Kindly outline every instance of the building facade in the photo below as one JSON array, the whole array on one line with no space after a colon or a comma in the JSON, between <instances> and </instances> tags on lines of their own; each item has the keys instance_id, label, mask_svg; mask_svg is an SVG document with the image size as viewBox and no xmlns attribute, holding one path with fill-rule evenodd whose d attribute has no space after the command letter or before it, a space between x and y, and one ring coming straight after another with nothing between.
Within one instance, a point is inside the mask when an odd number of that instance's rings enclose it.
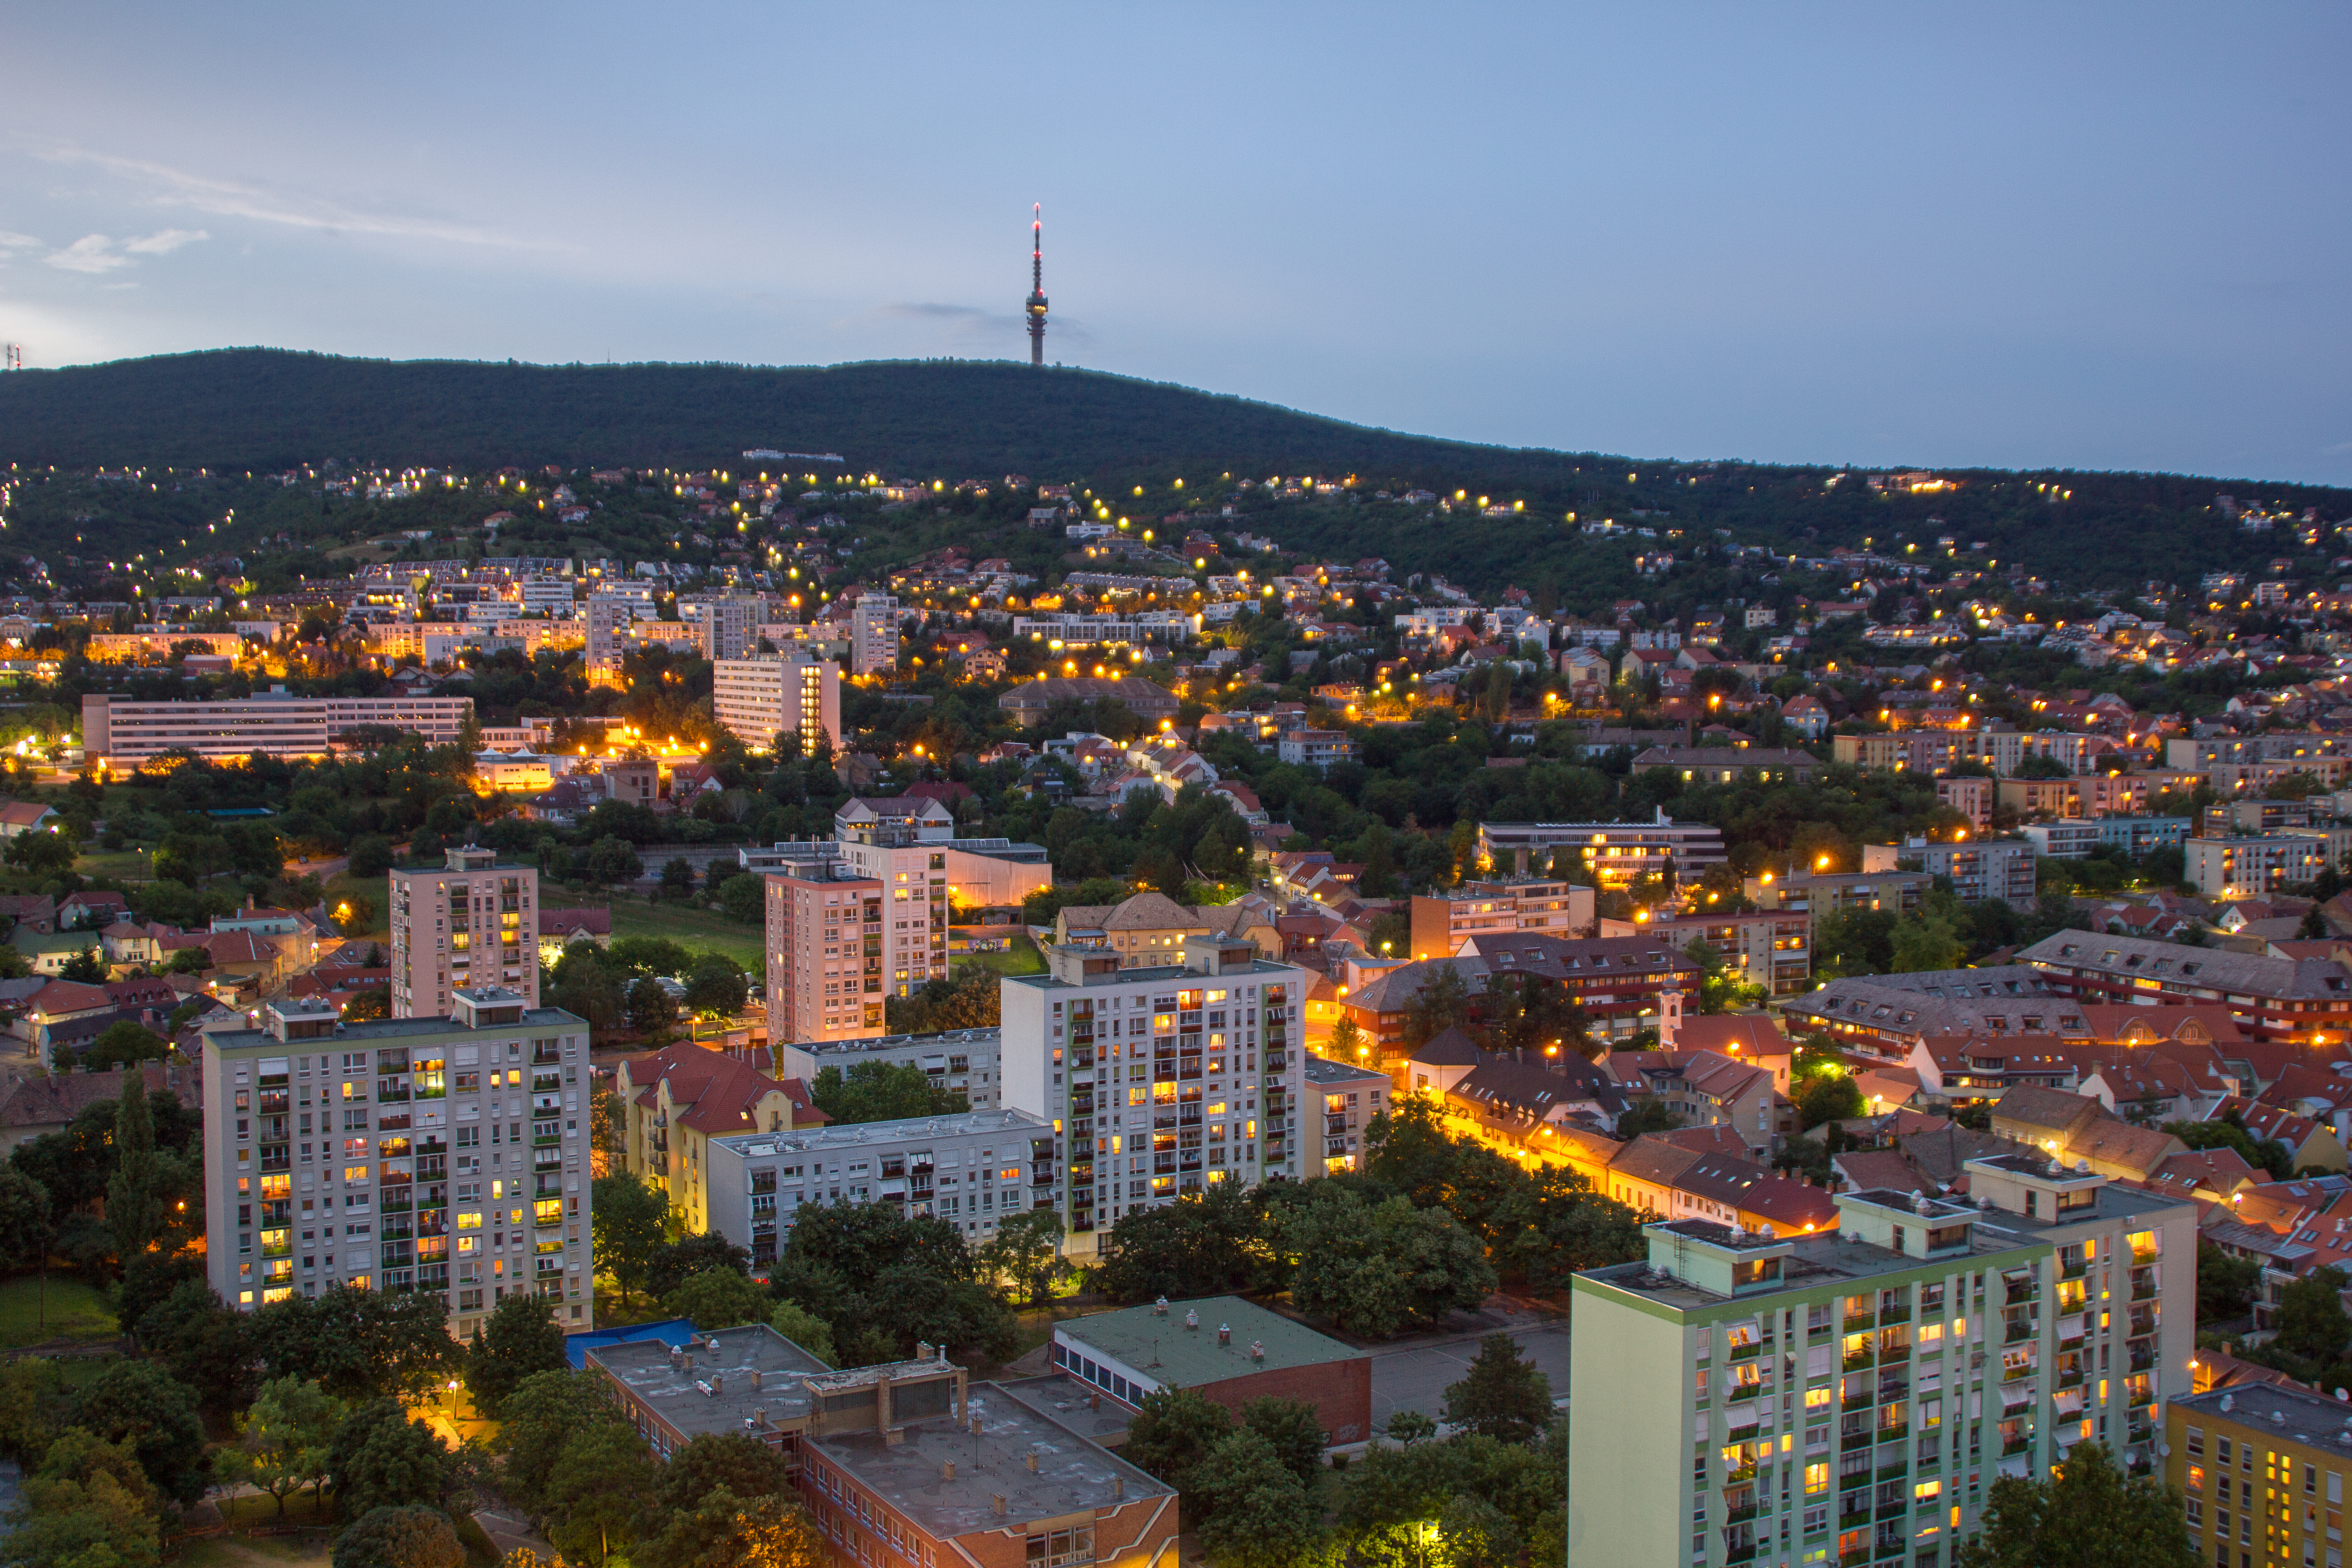
<instances>
[{"instance_id":1,"label":"building facade","mask_svg":"<svg viewBox=\"0 0 2352 1568\"><path fill-rule=\"evenodd\" d=\"M1111 952L1075 946L1052 948L1045 974L1006 977L1002 983L1003 1103L1051 1122L1066 1165L1063 1191L1066 1257L1087 1262L1096 1254L1097 1233L1131 1210L1163 1205L1223 1180L1248 1185L1276 1176L1304 1177L1298 1124L1304 1090L1303 1010L1310 974L1296 966L1259 960L1254 943L1187 938L1179 965L1125 970Z\"/></svg>"},{"instance_id":2,"label":"building facade","mask_svg":"<svg viewBox=\"0 0 2352 1568\"><path fill-rule=\"evenodd\" d=\"M531 1008L519 992L487 985L454 993L451 1015L344 1025L329 1001L285 999L263 1005L257 1028L208 1031L203 1091L208 1280L223 1300L240 1311L340 1285L445 1294L451 1332L465 1340L502 1297L520 1291L547 1297L551 1318L571 1330L590 1326L593 1270L586 1075L589 1044L586 1021L559 1010Z\"/></svg>"},{"instance_id":3,"label":"building facade","mask_svg":"<svg viewBox=\"0 0 2352 1568\"><path fill-rule=\"evenodd\" d=\"M701 601L696 629L698 644L705 659L714 662L757 658L763 616L762 603L755 598L730 595Z\"/></svg>"},{"instance_id":4,"label":"building facade","mask_svg":"<svg viewBox=\"0 0 2352 1568\"><path fill-rule=\"evenodd\" d=\"M585 605L585 668L590 685L620 688L623 684L622 661L630 639L630 629L635 612L632 600L601 591L592 594Z\"/></svg>"},{"instance_id":5,"label":"building facade","mask_svg":"<svg viewBox=\"0 0 2352 1568\"><path fill-rule=\"evenodd\" d=\"M2225 1005L2242 1031L2260 1040L2311 1040L2322 1033L2341 1040L2352 1016L2352 977L2333 959L2277 957L2216 948L2193 948L2156 939L2068 931L2057 933L2016 954L2054 991L2086 1003Z\"/></svg>"},{"instance_id":6,"label":"building facade","mask_svg":"<svg viewBox=\"0 0 2352 1568\"><path fill-rule=\"evenodd\" d=\"M1003 1109L922 1118L738 1134L710 1140L707 1179L708 1228L751 1250L754 1268L772 1263L787 1243L797 1211L803 1205L883 1203L908 1215L933 1215L961 1230L973 1246L992 1237L1001 1219L1035 1208L1059 1208L1059 1187L1053 1127L1040 1117Z\"/></svg>"},{"instance_id":7,"label":"building facade","mask_svg":"<svg viewBox=\"0 0 2352 1568\"><path fill-rule=\"evenodd\" d=\"M1564 848L1580 860L1600 888L1622 889L1646 876L1673 875L1682 881L1694 879L1727 859L1720 829L1706 824L1671 822L1661 810L1651 823L1480 823L1478 854L1482 867L1496 870L1511 869L1521 875L1552 866L1554 854Z\"/></svg>"},{"instance_id":8,"label":"building facade","mask_svg":"<svg viewBox=\"0 0 2352 1568\"><path fill-rule=\"evenodd\" d=\"M1276 1398L1297 1400L1316 1409L1325 1446L1360 1442L1370 1436L1370 1355L1244 1299L1228 1296L1150 1305L1095 1314L1055 1326L1052 1364L1129 1411L1152 1393L1173 1389L1195 1393L1238 1416L1255 1399Z\"/></svg>"},{"instance_id":9,"label":"building facade","mask_svg":"<svg viewBox=\"0 0 2352 1568\"><path fill-rule=\"evenodd\" d=\"M2026 840L1969 839L1956 843L1927 842L1906 847L1906 858L1916 857L1927 875L1950 877L1956 894L1965 902L1997 900L2023 910L2033 906L2036 891L2035 845Z\"/></svg>"},{"instance_id":10,"label":"building facade","mask_svg":"<svg viewBox=\"0 0 2352 1568\"><path fill-rule=\"evenodd\" d=\"M2326 833L2287 830L2185 840L2186 879L2202 897L2232 900L2268 897L2315 880L2330 865L2330 841Z\"/></svg>"},{"instance_id":11,"label":"building facade","mask_svg":"<svg viewBox=\"0 0 2352 1568\"><path fill-rule=\"evenodd\" d=\"M417 869L395 868L390 873L391 1008L394 1018L443 1016L457 990L469 986L501 985L520 991L530 1006L538 1006L540 980L537 947L538 873L535 868L499 863L494 850L467 847L447 851L444 867Z\"/></svg>"},{"instance_id":12,"label":"building facade","mask_svg":"<svg viewBox=\"0 0 2352 1568\"><path fill-rule=\"evenodd\" d=\"M726 657L713 663L713 716L754 752L776 750L781 737L791 736L802 756L813 756L837 744L841 735L839 668L835 663L791 655L764 657L750 654Z\"/></svg>"},{"instance_id":13,"label":"building facade","mask_svg":"<svg viewBox=\"0 0 2352 1568\"><path fill-rule=\"evenodd\" d=\"M851 614L851 667L853 673L861 677L890 673L898 667L900 605L894 595L868 591L856 599Z\"/></svg>"},{"instance_id":14,"label":"building facade","mask_svg":"<svg viewBox=\"0 0 2352 1568\"><path fill-rule=\"evenodd\" d=\"M910 1034L831 1040L774 1041L778 1068L787 1079L811 1080L827 1067L836 1068L845 1072L866 1060L918 1068L937 1089L964 1095L968 1110L983 1110L996 1109L1002 1094L1000 1029L972 1028L926 1034Z\"/></svg>"},{"instance_id":15,"label":"building facade","mask_svg":"<svg viewBox=\"0 0 2352 1568\"><path fill-rule=\"evenodd\" d=\"M1371 1122L1389 1110L1394 1082L1389 1074L1372 1068L1335 1061L1309 1053L1303 1055L1305 1116L1316 1116L1320 1098L1320 1159L1301 1155L1306 1175L1334 1175L1362 1171L1365 1134ZM1302 1144L1311 1149L1312 1142L1302 1128Z\"/></svg>"},{"instance_id":16,"label":"building facade","mask_svg":"<svg viewBox=\"0 0 2352 1568\"><path fill-rule=\"evenodd\" d=\"M1753 1562L1772 1568L1869 1561L1946 1568L1978 1526L1990 1483L2000 1475L2043 1477L2080 1440L2099 1440L2126 1461L2153 1463L2158 1406L2188 1391L2194 1344L2196 1206L2006 1154L1967 1163L1975 1206L1877 1190L1839 1195L1837 1229L1794 1237L1687 1219L1647 1226L1648 1260L1578 1274L1570 1452L1570 1562L1720 1564Z\"/></svg>"},{"instance_id":17,"label":"building facade","mask_svg":"<svg viewBox=\"0 0 2352 1568\"><path fill-rule=\"evenodd\" d=\"M2341 1518L2347 1474L2352 1471L2352 1431L2346 1428L2344 1405L2306 1388L2283 1383L2251 1382L2180 1395L2166 1404L2164 1479L2183 1494L2188 1531L2198 1560L2217 1564L2321 1564L2341 1568L2343 1552Z\"/></svg>"},{"instance_id":18,"label":"building facade","mask_svg":"<svg viewBox=\"0 0 2352 1568\"><path fill-rule=\"evenodd\" d=\"M614 1097L622 1117L618 1167L663 1190L690 1234L712 1229L708 1195L709 1149L712 1140L739 1133L782 1131L824 1119L810 1109L805 1086L782 1083L730 1053L687 1043L622 1059L614 1068Z\"/></svg>"},{"instance_id":19,"label":"building facade","mask_svg":"<svg viewBox=\"0 0 2352 1568\"><path fill-rule=\"evenodd\" d=\"M1593 933L1597 893L1593 888L1543 877L1467 882L1456 889L1412 896L1411 903L1411 952L1415 960L1451 957L1466 937L1490 932L1536 931L1566 938Z\"/></svg>"},{"instance_id":20,"label":"building facade","mask_svg":"<svg viewBox=\"0 0 2352 1568\"><path fill-rule=\"evenodd\" d=\"M84 755L92 765L123 772L169 752L185 751L206 759L240 759L257 752L278 760L328 757L341 738L364 728L389 727L412 732L436 745L458 742L474 710L470 697L303 698L288 695L280 689L258 697L198 701L132 701L102 694L86 694L82 700Z\"/></svg>"},{"instance_id":21,"label":"building facade","mask_svg":"<svg viewBox=\"0 0 2352 1568\"><path fill-rule=\"evenodd\" d=\"M765 871L766 993L771 1042L815 1042L879 1036L884 1032L885 935L890 901L882 882L856 876L835 858L814 858L788 869Z\"/></svg>"}]
</instances>

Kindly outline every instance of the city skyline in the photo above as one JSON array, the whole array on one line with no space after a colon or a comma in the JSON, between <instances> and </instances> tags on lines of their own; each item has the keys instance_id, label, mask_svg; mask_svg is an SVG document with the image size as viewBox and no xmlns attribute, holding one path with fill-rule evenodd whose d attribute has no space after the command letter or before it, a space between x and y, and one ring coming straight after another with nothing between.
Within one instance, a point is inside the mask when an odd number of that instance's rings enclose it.
<instances>
[{"instance_id":1,"label":"city skyline","mask_svg":"<svg viewBox=\"0 0 2352 1568\"><path fill-rule=\"evenodd\" d=\"M2345 290L2319 262L2347 237L2341 137L2329 134L2323 62L2342 57L2346 20L2315 6L2225 17L2164 12L1980 13L1965 23L1804 9L1778 18L1474 9L1435 36L1391 13L1142 18L1034 9L1021 25L950 14L910 24L699 7L640 37L597 12L552 38L528 12L473 20L460 53L424 8L316 29L259 6L226 20L151 10L130 58L71 13L23 19L21 83L0 123L0 334L37 367L249 342L375 356L803 363L933 356L1019 360L1024 331L1009 235L1024 205L1055 208L1057 289L1049 360L1185 384L1433 436L1664 457L2177 470L2346 483L2352 447L2324 346L2344 335ZM1019 111L971 107L971 81L1071 83ZM888 59L898 89L828 62ZM658 111L612 110L656 81ZM747 82L711 61L755 61Z\"/></svg>"}]
</instances>

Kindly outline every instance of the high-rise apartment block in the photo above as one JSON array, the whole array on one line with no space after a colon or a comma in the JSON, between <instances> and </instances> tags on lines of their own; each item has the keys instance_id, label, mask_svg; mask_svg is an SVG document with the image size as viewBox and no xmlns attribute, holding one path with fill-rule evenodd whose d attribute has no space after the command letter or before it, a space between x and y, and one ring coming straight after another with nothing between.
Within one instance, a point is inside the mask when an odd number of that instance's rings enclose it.
<instances>
[{"instance_id":1,"label":"high-rise apartment block","mask_svg":"<svg viewBox=\"0 0 2352 1568\"><path fill-rule=\"evenodd\" d=\"M2197 1207L2021 1153L1969 1160L1969 1204L1880 1189L1840 1194L1836 1231L1777 1235L1693 1218L1647 1226L1648 1258L1575 1276L1568 1552L1572 1563L1759 1564L1760 1568L1865 1563L1949 1568L1999 1476L2043 1476L2078 1442L2095 1439L2129 1463L2154 1463L2158 1408L2189 1389L2195 1326Z\"/></svg>"},{"instance_id":2,"label":"high-rise apartment block","mask_svg":"<svg viewBox=\"0 0 2352 1568\"><path fill-rule=\"evenodd\" d=\"M835 663L790 655L761 657L721 657L713 665L713 716L752 751L772 751L788 736L801 755L814 755L822 746L836 745L841 736L839 668Z\"/></svg>"},{"instance_id":3,"label":"high-rise apartment block","mask_svg":"<svg viewBox=\"0 0 2352 1568\"><path fill-rule=\"evenodd\" d=\"M766 993L771 1042L824 1041L884 1034L885 939L891 902L881 881L859 877L828 851L834 847L820 842L808 847L814 853L784 869L765 871Z\"/></svg>"},{"instance_id":4,"label":"high-rise apartment block","mask_svg":"<svg viewBox=\"0 0 2352 1568\"><path fill-rule=\"evenodd\" d=\"M1312 1164L1301 1156L1298 1121L1305 1095L1303 1013L1309 974L1296 966L1265 961L1246 940L1187 937L1178 963L1158 968L1122 968L1114 952L1069 944L1051 949L1048 973L1002 981L1003 1104L1046 1119L1060 1140L1065 1255L1082 1263L1095 1258L1098 1234L1128 1211L1170 1205L1181 1194L1230 1180L1246 1185L1276 1176L1301 1179Z\"/></svg>"},{"instance_id":5,"label":"high-rise apartment block","mask_svg":"<svg viewBox=\"0 0 2352 1568\"><path fill-rule=\"evenodd\" d=\"M896 596L869 591L856 601L852 614L852 672L862 677L896 670L898 656L899 604Z\"/></svg>"},{"instance_id":6,"label":"high-rise apartment block","mask_svg":"<svg viewBox=\"0 0 2352 1568\"><path fill-rule=\"evenodd\" d=\"M622 662L635 609L630 599L600 592L592 595L585 605L586 675L591 685L616 687L623 685Z\"/></svg>"},{"instance_id":7,"label":"high-rise apartment block","mask_svg":"<svg viewBox=\"0 0 2352 1568\"><path fill-rule=\"evenodd\" d=\"M712 661L751 658L757 657L764 609L760 600L749 597L730 596L701 601L697 628L698 644L704 658Z\"/></svg>"},{"instance_id":8,"label":"high-rise apartment block","mask_svg":"<svg viewBox=\"0 0 2352 1568\"><path fill-rule=\"evenodd\" d=\"M467 847L447 850L444 867L393 870L390 874L391 1015L394 1019L446 1015L457 990L470 986L505 986L520 994L531 1008L540 1003L537 940L538 872L535 868L499 863L494 850Z\"/></svg>"},{"instance_id":9,"label":"high-rise apartment block","mask_svg":"<svg viewBox=\"0 0 2352 1568\"><path fill-rule=\"evenodd\" d=\"M593 1294L587 1023L563 1011L534 1008L514 990L480 985L453 993L449 1016L343 1024L331 1001L286 998L263 1005L257 1027L208 1034L203 1094L207 1276L215 1291L239 1311L341 1285L446 1293L450 1332L467 1339L500 1298L519 1291L546 1297L551 1317L569 1330L590 1326Z\"/></svg>"}]
</instances>

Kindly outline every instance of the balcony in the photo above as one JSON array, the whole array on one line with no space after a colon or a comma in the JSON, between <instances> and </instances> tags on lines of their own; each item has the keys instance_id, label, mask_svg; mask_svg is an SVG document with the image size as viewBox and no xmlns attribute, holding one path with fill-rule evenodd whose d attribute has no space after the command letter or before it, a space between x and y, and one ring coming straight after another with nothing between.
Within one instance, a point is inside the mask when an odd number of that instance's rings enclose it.
<instances>
[{"instance_id":1,"label":"balcony","mask_svg":"<svg viewBox=\"0 0 2352 1568\"><path fill-rule=\"evenodd\" d=\"M1875 1396L1866 1392L1861 1394L1845 1396L1841 1400L1840 1408L1843 1413L1857 1412L1870 1409L1875 1405Z\"/></svg>"},{"instance_id":2,"label":"balcony","mask_svg":"<svg viewBox=\"0 0 2352 1568\"><path fill-rule=\"evenodd\" d=\"M2038 1337L2038 1330L2032 1321L2014 1321L2004 1324L2003 1343L2016 1343Z\"/></svg>"},{"instance_id":3,"label":"balcony","mask_svg":"<svg viewBox=\"0 0 2352 1568\"><path fill-rule=\"evenodd\" d=\"M1901 1441L1909 1436L1909 1427L1907 1422L1878 1428L1875 1439L1881 1443L1893 1443ZM1894 1461L1895 1468L1899 1470L1906 1468L1906 1463L1899 1461Z\"/></svg>"},{"instance_id":4,"label":"balcony","mask_svg":"<svg viewBox=\"0 0 2352 1568\"><path fill-rule=\"evenodd\" d=\"M1844 1331L1853 1332L1868 1331L1874 1326L1874 1316L1870 1313L1849 1313L1843 1317L1843 1325Z\"/></svg>"},{"instance_id":5,"label":"balcony","mask_svg":"<svg viewBox=\"0 0 2352 1568\"><path fill-rule=\"evenodd\" d=\"M1883 1309L1878 1316L1881 1326L1906 1323L1912 1320L1913 1309L1908 1303L1897 1306Z\"/></svg>"},{"instance_id":6,"label":"balcony","mask_svg":"<svg viewBox=\"0 0 2352 1568\"><path fill-rule=\"evenodd\" d=\"M1864 1349L1847 1352L1843 1361L1843 1371L1853 1371L1867 1368L1875 1363L1875 1355L1872 1350Z\"/></svg>"},{"instance_id":7,"label":"balcony","mask_svg":"<svg viewBox=\"0 0 2352 1568\"><path fill-rule=\"evenodd\" d=\"M2063 1281L2081 1279L2086 1274L2089 1266L2087 1258L2081 1257L2062 1259L2059 1277Z\"/></svg>"},{"instance_id":8,"label":"balcony","mask_svg":"<svg viewBox=\"0 0 2352 1568\"><path fill-rule=\"evenodd\" d=\"M1894 1503L1881 1504L1875 1509L1874 1517L1875 1521L1884 1521L1904 1517L1907 1514L1909 1505L1906 1502L1898 1501Z\"/></svg>"},{"instance_id":9,"label":"balcony","mask_svg":"<svg viewBox=\"0 0 2352 1568\"><path fill-rule=\"evenodd\" d=\"M1840 1512L1836 1525L1841 1531L1861 1527L1872 1523L1872 1514L1868 1507L1864 1506L1859 1512Z\"/></svg>"},{"instance_id":10,"label":"balcony","mask_svg":"<svg viewBox=\"0 0 2352 1568\"><path fill-rule=\"evenodd\" d=\"M1727 1359L1730 1362L1737 1363L1753 1360L1769 1346L1769 1342L1760 1340L1733 1346L1729 1349Z\"/></svg>"},{"instance_id":11,"label":"balcony","mask_svg":"<svg viewBox=\"0 0 2352 1568\"><path fill-rule=\"evenodd\" d=\"M2030 1436L2018 1436L2003 1440L2000 1451L2003 1458L2026 1452L2031 1448L2032 1441Z\"/></svg>"}]
</instances>

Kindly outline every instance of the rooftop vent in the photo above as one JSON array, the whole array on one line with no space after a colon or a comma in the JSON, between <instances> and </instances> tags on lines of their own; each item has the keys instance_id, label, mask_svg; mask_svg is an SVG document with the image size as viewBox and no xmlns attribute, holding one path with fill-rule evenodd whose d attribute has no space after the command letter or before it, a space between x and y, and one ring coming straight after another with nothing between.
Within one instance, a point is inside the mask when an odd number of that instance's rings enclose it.
<instances>
[{"instance_id":1,"label":"rooftop vent","mask_svg":"<svg viewBox=\"0 0 2352 1568\"><path fill-rule=\"evenodd\" d=\"M942 1462L942 1479L949 1481L954 1480L956 1474L956 1465L952 1459Z\"/></svg>"},{"instance_id":2,"label":"rooftop vent","mask_svg":"<svg viewBox=\"0 0 2352 1568\"><path fill-rule=\"evenodd\" d=\"M1230 1346L1232 1336L1229 1325L1221 1322L1218 1331L1218 1340L1221 1346Z\"/></svg>"},{"instance_id":3,"label":"rooftop vent","mask_svg":"<svg viewBox=\"0 0 2352 1568\"><path fill-rule=\"evenodd\" d=\"M1253 1342L1250 1347L1250 1354L1253 1362L1262 1362L1265 1358L1265 1351L1262 1342Z\"/></svg>"},{"instance_id":4,"label":"rooftop vent","mask_svg":"<svg viewBox=\"0 0 2352 1568\"><path fill-rule=\"evenodd\" d=\"M1024 1454L1024 1462L1026 1469L1034 1474L1039 1471L1039 1460L1037 1453L1034 1449Z\"/></svg>"},{"instance_id":5,"label":"rooftop vent","mask_svg":"<svg viewBox=\"0 0 2352 1568\"><path fill-rule=\"evenodd\" d=\"M1007 1505L1006 1499L1003 1494L992 1494L992 1506L993 1513L1003 1517L1007 1511Z\"/></svg>"},{"instance_id":6,"label":"rooftop vent","mask_svg":"<svg viewBox=\"0 0 2352 1568\"><path fill-rule=\"evenodd\" d=\"M1189 1331L1197 1331L1200 1326L1200 1319L1196 1309L1188 1309L1184 1321L1185 1328Z\"/></svg>"},{"instance_id":7,"label":"rooftop vent","mask_svg":"<svg viewBox=\"0 0 2352 1568\"><path fill-rule=\"evenodd\" d=\"M1124 1484L1123 1478L1114 1476L1112 1479L1112 1493L1114 1501L1123 1500L1124 1496Z\"/></svg>"},{"instance_id":8,"label":"rooftop vent","mask_svg":"<svg viewBox=\"0 0 2352 1568\"><path fill-rule=\"evenodd\" d=\"M1168 1315L1170 1303L1163 1294L1155 1301L1153 1309L1155 1315L1164 1317Z\"/></svg>"}]
</instances>

